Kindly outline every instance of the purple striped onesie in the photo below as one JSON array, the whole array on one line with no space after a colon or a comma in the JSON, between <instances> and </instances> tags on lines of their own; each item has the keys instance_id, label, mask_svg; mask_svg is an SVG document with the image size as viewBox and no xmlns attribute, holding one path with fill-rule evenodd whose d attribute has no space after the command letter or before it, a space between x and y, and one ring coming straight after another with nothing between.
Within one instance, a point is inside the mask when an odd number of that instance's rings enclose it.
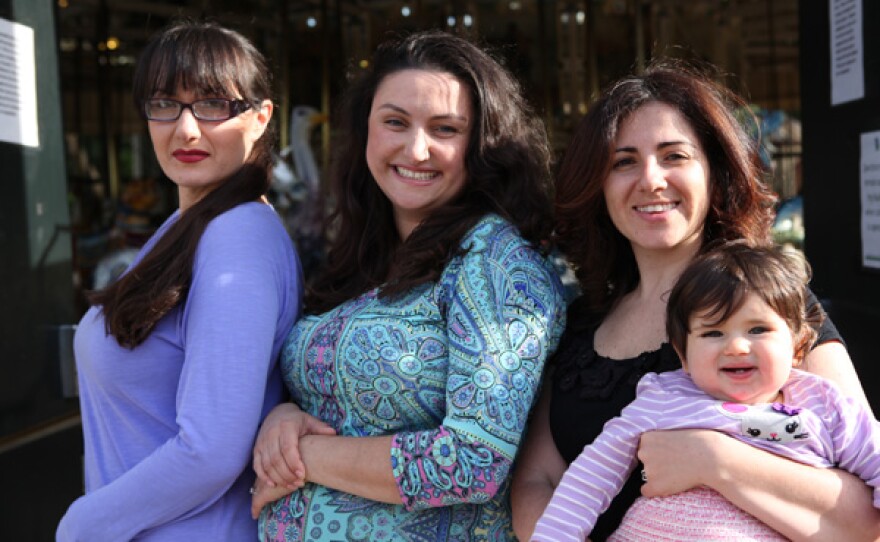
<instances>
[{"instance_id":1,"label":"purple striped onesie","mask_svg":"<svg viewBox=\"0 0 880 542\"><path fill-rule=\"evenodd\" d=\"M536 527L532 540L559 542L569 540L581 542L589 535L599 514L605 511L637 464L636 454L641 434L647 431L685 429L713 429L778 455L816 467L839 467L859 476L874 488L874 506L880 509L880 424L865 406L843 395L833 383L806 372L794 370L782 389L784 403L745 405L720 401L709 396L697 387L683 370L661 373L649 373L639 381L636 399L622 411L621 415L609 421L601 433L568 468Z\"/></svg>"}]
</instances>

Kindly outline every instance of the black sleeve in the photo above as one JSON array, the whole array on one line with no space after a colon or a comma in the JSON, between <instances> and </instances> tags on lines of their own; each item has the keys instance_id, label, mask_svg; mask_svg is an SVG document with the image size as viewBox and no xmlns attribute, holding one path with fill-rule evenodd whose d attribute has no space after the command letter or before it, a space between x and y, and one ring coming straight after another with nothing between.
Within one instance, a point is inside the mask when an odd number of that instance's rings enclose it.
<instances>
[{"instance_id":1,"label":"black sleeve","mask_svg":"<svg viewBox=\"0 0 880 542\"><path fill-rule=\"evenodd\" d=\"M834 341L842 343L846 348L846 344L830 317L826 311L824 319L818 331L818 336L813 348L821 344ZM806 302L808 306L812 306L814 304L819 304L821 305L818 299L811 289L807 288L807 293Z\"/></svg>"}]
</instances>

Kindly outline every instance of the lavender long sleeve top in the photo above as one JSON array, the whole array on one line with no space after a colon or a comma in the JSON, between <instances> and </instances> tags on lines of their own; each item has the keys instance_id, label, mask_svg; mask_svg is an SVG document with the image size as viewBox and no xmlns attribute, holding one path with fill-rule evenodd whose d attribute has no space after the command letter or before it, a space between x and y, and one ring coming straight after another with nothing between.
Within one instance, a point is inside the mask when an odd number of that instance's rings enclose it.
<instances>
[{"instance_id":1,"label":"lavender long sleeve top","mask_svg":"<svg viewBox=\"0 0 880 542\"><path fill-rule=\"evenodd\" d=\"M131 540L191 541L196 540L257 540L256 523L250 518L251 452L258 425L270 408L280 401L283 389L277 362L281 345L299 313L302 290L299 263L290 239L277 216L268 205L248 202L222 214L210 222L198 245L190 291L185 300L162 319L146 341L133 349L120 347L113 336L107 336L101 308L92 307L82 319L74 336L85 446L85 494L72 504L57 529L58 541L117 542ZM177 213L164 223L138 256L145 254L177 218Z\"/></svg>"}]
</instances>

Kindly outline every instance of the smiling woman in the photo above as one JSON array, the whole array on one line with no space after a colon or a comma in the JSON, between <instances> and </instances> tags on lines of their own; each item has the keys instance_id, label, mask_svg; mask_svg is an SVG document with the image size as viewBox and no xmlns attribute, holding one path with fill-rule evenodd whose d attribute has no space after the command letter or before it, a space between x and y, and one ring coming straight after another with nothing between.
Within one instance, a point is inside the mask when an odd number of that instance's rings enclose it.
<instances>
[{"instance_id":1,"label":"smiling woman","mask_svg":"<svg viewBox=\"0 0 880 542\"><path fill-rule=\"evenodd\" d=\"M570 305L567 325L519 459L511 497L519 539L528 539L568 465L602 432L603 426L635 398L638 381L647 373L666 373L679 369L682 362L667 336L667 305L673 285L693 259L721 241L739 241L753 247L769 246L773 195L764 183L765 174L757 145L735 112L748 110L743 101L706 72L671 60L658 60L641 74L629 76L609 85L582 120L558 168L556 228L559 244L574 266L583 294ZM792 540L813 537L818 524L822 539L858 539L878 530L880 512L871 508L864 482L850 473L795 464L713 431L657 431L647 431L638 438L638 454L648 478L644 481L636 468L597 521L589 537L596 542L611 536L638 495L664 496L706 486ZM804 369L833 381L857 401L867 402L838 332L826 318L816 344L805 356ZM818 303L808 290L809 306ZM820 494L822 499L793 497Z\"/></svg>"},{"instance_id":2,"label":"smiling woman","mask_svg":"<svg viewBox=\"0 0 880 542\"><path fill-rule=\"evenodd\" d=\"M387 77L377 89L369 119L367 162L371 173L380 189L390 202L401 239L405 239L433 210L446 204L460 192L467 178L464 160L473 120L470 95L458 79L448 73L420 70L403 70Z\"/></svg>"},{"instance_id":3,"label":"smiling woman","mask_svg":"<svg viewBox=\"0 0 880 542\"><path fill-rule=\"evenodd\" d=\"M516 82L494 59L468 41L445 33L420 33L380 46L367 74L352 84L341 111L343 142L339 144L331 182L335 233L326 265L307 293L307 314L294 326L282 354L283 375L293 402L275 409L262 427L255 449L254 466L259 476L253 502L263 540L513 540L507 497L508 477L547 356L555 348L565 319L561 284L543 250L551 228L549 149L542 125L526 105Z\"/></svg>"},{"instance_id":4,"label":"smiling woman","mask_svg":"<svg viewBox=\"0 0 880 542\"><path fill-rule=\"evenodd\" d=\"M604 186L605 201L611 221L620 233L631 241L633 251L667 250L672 249L683 251L692 257L702 244L702 232L709 205L709 165L698 138L680 112L665 103L654 103L642 107L622 123L612 158L613 164Z\"/></svg>"}]
</instances>

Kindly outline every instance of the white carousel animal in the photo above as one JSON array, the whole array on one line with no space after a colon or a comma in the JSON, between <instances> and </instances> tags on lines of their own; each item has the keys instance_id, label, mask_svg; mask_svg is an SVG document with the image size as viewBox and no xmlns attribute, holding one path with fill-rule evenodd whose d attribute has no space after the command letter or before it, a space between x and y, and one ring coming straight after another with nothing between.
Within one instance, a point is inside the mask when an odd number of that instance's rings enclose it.
<instances>
[{"instance_id":1,"label":"white carousel animal","mask_svg":"<svg viewBox=\"0 0 880 542\"><path fill-rule=\"evenodd\" d=\"M297 246L304 269L308 272L320 257L322 246L321 209L322 209L319 171L310 142L313 129L327 120L327 116L310 106L298 105L292 109L289 133L289 145L280 151L273 169L271 189L273 194L272 203L284 219L286 227Z\"/></svg>"}]
</instances>

